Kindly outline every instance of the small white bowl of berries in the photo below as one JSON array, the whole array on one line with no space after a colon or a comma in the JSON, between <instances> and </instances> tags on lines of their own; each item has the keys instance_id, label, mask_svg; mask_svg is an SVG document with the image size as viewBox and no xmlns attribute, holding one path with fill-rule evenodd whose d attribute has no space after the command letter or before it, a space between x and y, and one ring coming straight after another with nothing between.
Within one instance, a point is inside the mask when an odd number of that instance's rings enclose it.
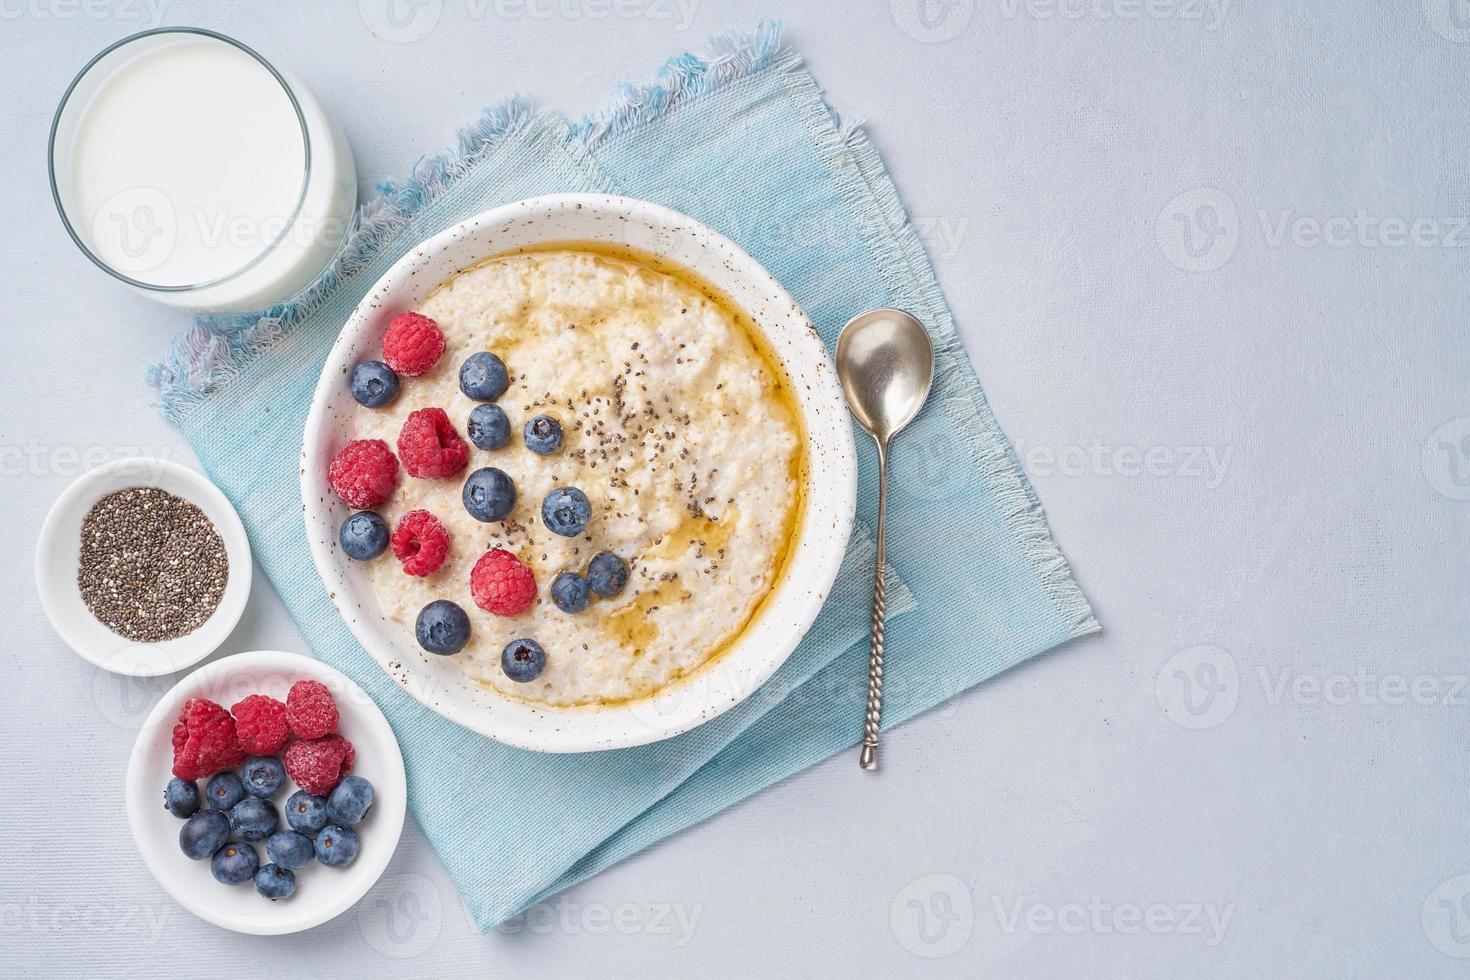
<instances>
[{"instance_id":1,"label":"small white bowl of berries","mask_svg":"<svg viewBox=\"0 0 1470 980\"><path fill-rule=\"evenodd\" d=\"M371 698L345 675L309 657L281 652L248 652L221 659L189 675L163 697L146 720L129 762L126 792L129 822L141 855L161 885L185 908L207 921L237 932L265 935L296 932L325 922L354 905L381 875L396 848L406 812L406 780L402 756L390 726Z\"/></svg>"}]
</instances>

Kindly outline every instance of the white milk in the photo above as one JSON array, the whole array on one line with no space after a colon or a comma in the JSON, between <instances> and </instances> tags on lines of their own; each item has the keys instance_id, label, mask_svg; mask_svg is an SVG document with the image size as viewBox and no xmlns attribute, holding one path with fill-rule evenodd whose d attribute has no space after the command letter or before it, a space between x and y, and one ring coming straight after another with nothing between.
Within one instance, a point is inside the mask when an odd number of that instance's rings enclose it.
<instances>
[{"instance_id":1,"label":"white milk","mask_svg":"<svg viewBox=\"0 0 1470 980\"><path fill-rule=\"evenodd\" d=\"M291 78L279 78L251 53L222 38L186 31L145 34L106 53L81 75L59 111L51 154L59 204L74 236L96 261L155 299L201 310L254 310L288 298L315 279L340 243L355 202L355 172L346 142L309 92Z\"/></svg>"}]
</instances>

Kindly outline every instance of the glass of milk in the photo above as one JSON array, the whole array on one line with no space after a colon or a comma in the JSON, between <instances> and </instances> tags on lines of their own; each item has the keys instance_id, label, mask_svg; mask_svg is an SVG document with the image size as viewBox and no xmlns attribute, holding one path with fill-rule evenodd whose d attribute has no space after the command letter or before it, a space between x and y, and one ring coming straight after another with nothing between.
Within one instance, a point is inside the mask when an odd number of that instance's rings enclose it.
<instances>
[{"instance_id":1,"label":"glass of milk","mask_svg":"<svg viewBox=\"0 0 1470 980\"><path fill-rule=\"evenodd\" d=\"M64 94L52 125L49 153L52 194L70 236L93 263L152 299L201 312L259 311L290 298L314 281L333 259L348 230L356 205L356 175L352 154L341 131L305 86L238 41L198 28L168 28L135 34L108 47L87 64Z\"/></svg>"}]
</instances>

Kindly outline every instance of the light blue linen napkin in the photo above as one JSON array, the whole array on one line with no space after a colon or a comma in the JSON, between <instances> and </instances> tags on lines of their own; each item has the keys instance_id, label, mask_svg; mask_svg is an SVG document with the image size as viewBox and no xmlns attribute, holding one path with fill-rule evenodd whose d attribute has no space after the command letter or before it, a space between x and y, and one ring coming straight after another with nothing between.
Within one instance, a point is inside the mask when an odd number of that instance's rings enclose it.
<instances>
[{"instance_id":1,"label":"light blue linen napkin","mask_svg":"<svg viewBox=\"0 0 1470 980\"><path fill-rule=\"evenodd\" d=\"M986 404L920 242L874 149L859 128L842 128L795 55L781 47L776 26L764 25L753 34L716 37L705 53L670 60L650 83L623 87L606 112L574 124L515 100L486 111L451 151L420 161L408 181L381 185L381 196L364 206L342 256L319 283L291 303L261 315L199 319L150 373L165 413L182 429L209 474L239 508L259 562L319 657L355 678L384 709L405 752L411 807L482 929L501 922L534 903L860 740L866 647L876 468L870 441L860 434L860 520L836 588L807 638L775 678L735 709L684 736L636 749L553 757L507 748L451 724L409 698L356 644L332 606L309 558L298 499L297 458L308 403L327 350L362 294L407 248L449 225L496 205L552 191L612 192L665 203L717 228L747 248L796 296L830 345L846 318L870 306L910 309L931 328L938 358L934 397L896 447L889 544L891 611L884 722L889 727L1066 640L1098 628L1049 533L1040 506ZM543 825L535 836L516 833L520 816L534 809Z\"/></svg>"}]
</instances>

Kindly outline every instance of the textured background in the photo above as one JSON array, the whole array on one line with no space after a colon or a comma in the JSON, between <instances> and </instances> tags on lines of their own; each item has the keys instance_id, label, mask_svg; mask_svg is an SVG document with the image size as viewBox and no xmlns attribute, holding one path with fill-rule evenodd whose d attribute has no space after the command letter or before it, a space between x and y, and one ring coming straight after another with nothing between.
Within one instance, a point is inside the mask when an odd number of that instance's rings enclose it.
<instances>
[{"instance_id":1,"label":"textured background","mask_svg":"<svg viewBox=\"0 0 1470 980\"><path fill-rule=\"evenodd\" d=\"M1194 0L935 0L789 6L708 0L398 0L303 4L109 0L0 0L0 173L9 192L0 241L8 368L0 388L0 477L6 681L0 694L0 975L152 975L176 957L254 975L296 969L414 975L611 974L1120 976L1463 976L1470 950L1470 850L1467 655L1470 614L1470 363L1464 282L1470 255L1470 135L1463 113L1470 71L1470 18L1455 0L1355 5ZM777 14L844 115L865 118L924 234L997 416L1015 442L1106 632L1006 675L896 732L877 781L837 757L537 909L515 930L476 935L436 859L412 825L386 877L358 908L314 932L278 941L235 936L194 921L150 880L127 837L119 780L135 730L160 689L124 685L68 654L43 621L30 582L30 553L47 505L85 466L140 451L188 460L187 448L151 410L142 372L182 319L125 292L91 268L66 239L45 192L44 138L55 101L74 71L107 41L156 24L198 24L237 36L302 77L347 129L365 185L404 171L492 99L518 89L573 114L596 108L613 85L727 27L746 27ZM306 649L273 595L261 584L227 649ZM931 472L896 475L943 495L946 446L931 446Z\"/></svg>"}]
</instances>

